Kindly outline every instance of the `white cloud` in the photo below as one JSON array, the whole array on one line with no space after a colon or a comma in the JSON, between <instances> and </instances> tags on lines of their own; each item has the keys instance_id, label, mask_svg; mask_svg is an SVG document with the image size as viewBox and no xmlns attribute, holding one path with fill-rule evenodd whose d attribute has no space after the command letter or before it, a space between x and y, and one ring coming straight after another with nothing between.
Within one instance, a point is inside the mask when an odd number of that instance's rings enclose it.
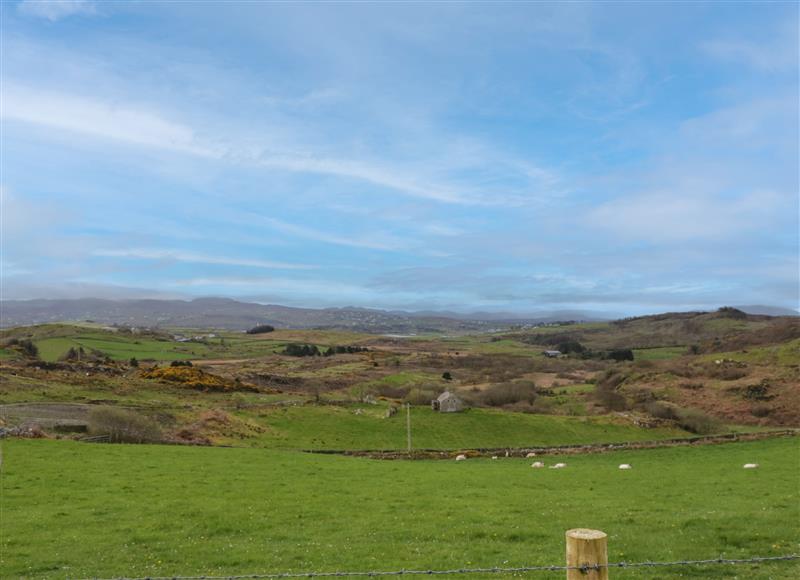
<instances>
[{"instance_id":1,"label":"white cloud","mask_svg":"<svg viewBox=\"0 0 800 580\"><path fill-rule=\"evenodd\" d=\"M192 263L214 264L272 269L282 269L303 270L314 269L318 266L262 260L225 257L174 250L158 249L99 249L92 252L92 255L103 257L114 257L174 261Z\"/></svg>"},{"instance_id":2,"label":"white cloud","mask_svg":"<svg viewBox=\"0 0 800 580\"><path fill-rule=\"evenodd\" d=\"M754 192L730 199L693 192L662 192L648 193L616 199L601 205L590 212L586 221L592 226L606 230L619 237L654 242L675 242L720 239L768 226L772 220L786 210L787 197L771 191Z\"/></svg>"},{"instance_id":3,"label":"white cloud","mask_svg":"<svg viewBox=\"0 0 800 580\"><path fill-rule=\"evenodd\" d=\"M796 18L793 22L787 21L781 28L772 32L770 40L754 41L739 39L718 39L707 42L701 47L713 58L738 64L742 63L754 69L770 73L786 71L796 73L798 64L798 46L797 23Z\"/></svg>"},{"instance_id":4,"label":"white cloud","mask_svg":"<svg viewBox=\"0 0 800 580\"><path fill-rule=\"evenodd\" d=\"M315 154L313 146L276 142L261 138L255 142L246 136L231 133L209 136L207 132L189 124L173 120L162 112L134 103L118 102L70 93L30 87L7 80L3 88L2 118L158 150L167 150L199 157L215 159L225 163L255 166L297 173L315 174L352 179L388 189L403 195L448 204L499 206L527 205L564 194L556 190L558 179L552 172L526 161L518 160L480 144L471 143L465 151L456 146L455 156L442 156L444 160L411 160L399 163L389 163L379 159L349 158ZM469 170L473 175L468 181L453 179L448 174ZM510 178L516 182L510 189L501 182ZM291 133L291 126L275 133ZM475 181L479 173L483 179Z\"/></svg>"},{"instance_id":5,"label":"white cloud","mask_svg":"<svg viewBox=\"0 0 800 580\"><path fill-rule=\"evenodd\" d=\"M167 120L158 114L141 108L104 102L72 95L31 89L17 85L5 83L3 89L3 118L109 139L117 140L137 145L177 151L207 157L219 156L219 152L208 146L199 143L192 129L188 126Z\"/></svg>"},{"instance_id":6,"label":"white cloud","mask_svg":"<svg viewBox=\"0 0 800 580\"><path fill-rule=\"evenodd\" d=\"M53 22L69 16L78 15L89 15L97 13L95 3L88 0L24 0L18 4L18 11L22 14L35 17L43 18Z\"/></svg>"},{"instance_id":7,"label":"white cloud","mask_svg":"<svg viewBox=\"0 0 800 580\"><path fill-rule=\"evenodd\" d=\"M351 236L342 236L317 230L309 227L292 224L272 218L250 214L255 221L263 223L274 229L290 235L321 242L352 247L382 250L398 250L404 247L401 241L385 235Z\"/></svg>"}]
</instances>

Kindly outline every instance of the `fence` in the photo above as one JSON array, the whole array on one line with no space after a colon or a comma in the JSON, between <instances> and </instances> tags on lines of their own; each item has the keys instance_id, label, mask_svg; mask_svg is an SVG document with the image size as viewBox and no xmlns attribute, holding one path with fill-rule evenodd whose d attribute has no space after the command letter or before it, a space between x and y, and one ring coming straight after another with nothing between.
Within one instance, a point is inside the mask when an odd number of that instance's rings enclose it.
<instances>
[{"instance_id":1,"label":"fence","mask_svg":"<svg viewBox=\"0 0 800 580\"><path fill-rule=\"evenodd\" d=\"M574 529L566 532L566 565L476 568L434 569L421 570L407 569L388 571L349 571L262 573L228 576L175 576L132 578L118 578L114 580L224 580L358 577L477 574L515 574L531 572L566 572L566 580L609 580L610 569L727 565L737 565L800 560L800 555L794 554L737 559L719 558L700 560L686 560L663 562L652 561L642 562L621 562L609 563L607 557L607 536L603 531L584 529Z\"/></svg>"}]
</instances>

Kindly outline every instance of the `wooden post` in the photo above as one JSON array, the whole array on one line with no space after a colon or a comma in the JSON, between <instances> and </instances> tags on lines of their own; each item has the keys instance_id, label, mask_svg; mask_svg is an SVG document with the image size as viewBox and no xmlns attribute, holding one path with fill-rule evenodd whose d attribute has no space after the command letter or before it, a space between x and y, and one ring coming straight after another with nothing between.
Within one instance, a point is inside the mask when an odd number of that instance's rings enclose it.
<instances>
[{"instance_id":1,"label":"wooden post","mask_svg":"<svg viewBox=\"0 0 800 580\"><path fill-rule=\"evenodd\" d=\"M573 529L566 532L566 565L570 567L578 567L586 565L604 565L608 564L607 549L607 535L601 531L586 529ZM578 569L567 570L567 580L608 580L608 568L604 567L597 570L589 570L585 573Z\"/></svg>"}]
</instances>

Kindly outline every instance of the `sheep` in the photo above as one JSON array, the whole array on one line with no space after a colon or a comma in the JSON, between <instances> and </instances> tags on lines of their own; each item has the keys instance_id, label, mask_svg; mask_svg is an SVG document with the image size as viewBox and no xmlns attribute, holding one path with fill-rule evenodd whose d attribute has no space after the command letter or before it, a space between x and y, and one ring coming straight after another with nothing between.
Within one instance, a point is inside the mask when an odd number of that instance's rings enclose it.
<instances>
[{"instance_id":1,"label":"sheep","mask_svg":"<svg viewBox=\"0 0 800 580\"><path fill-rule=\"evenodd\" d=\"M546 465L543 462L537 461L531 464L532 469L533 468L542 468Z\"/></svg>"},{"instance_id":2,"label":"sheep","mask_svg":"<svg viewBox=\"0 0 800 580\"><path fill-rule=\"evenodd\" d=\"M551 466L550 465L550 469L559 469L564 468L566 467L566 463L557 463Z\"/></svg>"},{"instance_id":3,"label":"sheep","mask_svg":"<svg viewBox=\"0 0 800 580\"><path fill-rule=\"evenodd\" d=\"M619 467L620 470L627 470L632 469L632 466L629 464L620 464Z\"/></svg>"},{"instance_id":4,"label":"sheep","mask_svg":"<svg viewBox=\"0 0 800 580\"><path fill-rule=\"evenodd\" d=\"M528 452L525 457L527 458L531 458L536 457L536 453L532 452Z\"/></svg>"},{"instance_id":5,"label":"sheep","mask_svg":"<svg viewBox=\"0 0 800 580\"><path fill-rule=\"evenodd\" d=\"M493 460L497 460L498 458L498 456L492 456L491 459Z\"/></svg>"},{"instance_id":6,"label":"sheep","mask_svg":"<svg viewBox=\"0 0 800 580\"><path fill-rule=\"evenodd\" d=\"M457 461L463 461L467 459L466 455L462 454L460 454L454 459Z\"/></svg>"},{"instance_id":7,"label":"sheep","mask_svg":"<svg viewBox=\"0 0 800 580\"><path fill-rule=\"evenodd\" d=\"M746 469L755 469L759 467L759 464L755 463L746 463L748 464L744 464L743 468Z\"/></svg>"}]
</instances>

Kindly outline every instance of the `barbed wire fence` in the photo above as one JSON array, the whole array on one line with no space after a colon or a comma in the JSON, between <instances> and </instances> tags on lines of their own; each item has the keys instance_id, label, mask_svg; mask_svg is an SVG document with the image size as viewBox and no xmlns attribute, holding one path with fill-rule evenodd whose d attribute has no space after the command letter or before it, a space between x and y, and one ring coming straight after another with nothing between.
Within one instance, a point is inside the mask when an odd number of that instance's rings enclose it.
<instances>
[{"instance_id":1,"label":"barbed wire fence","mask_svg":"<svg viewBox=\"0 0 800 580\"><path fill-rule=\"evenodd\" d=\"M663 562L654 561L638 562L620 562L600 564L568 565L547 565L508 567L433 569L405 569L386 571L340 571L318 572L284 572L221 576L206 575L188 576L180 576L116 577L108 580L225 580L268 579L351 577L370 577L471 574L504 574L538 572L558 572L573 571L583 575L610 569L724 565L737 565L800 560L800 555L795 554L788 555L744 558L739 559L721 558L697 560L686 560ZM96 578L82 580L102 580Z\"/></svg>"}]
</instances>

